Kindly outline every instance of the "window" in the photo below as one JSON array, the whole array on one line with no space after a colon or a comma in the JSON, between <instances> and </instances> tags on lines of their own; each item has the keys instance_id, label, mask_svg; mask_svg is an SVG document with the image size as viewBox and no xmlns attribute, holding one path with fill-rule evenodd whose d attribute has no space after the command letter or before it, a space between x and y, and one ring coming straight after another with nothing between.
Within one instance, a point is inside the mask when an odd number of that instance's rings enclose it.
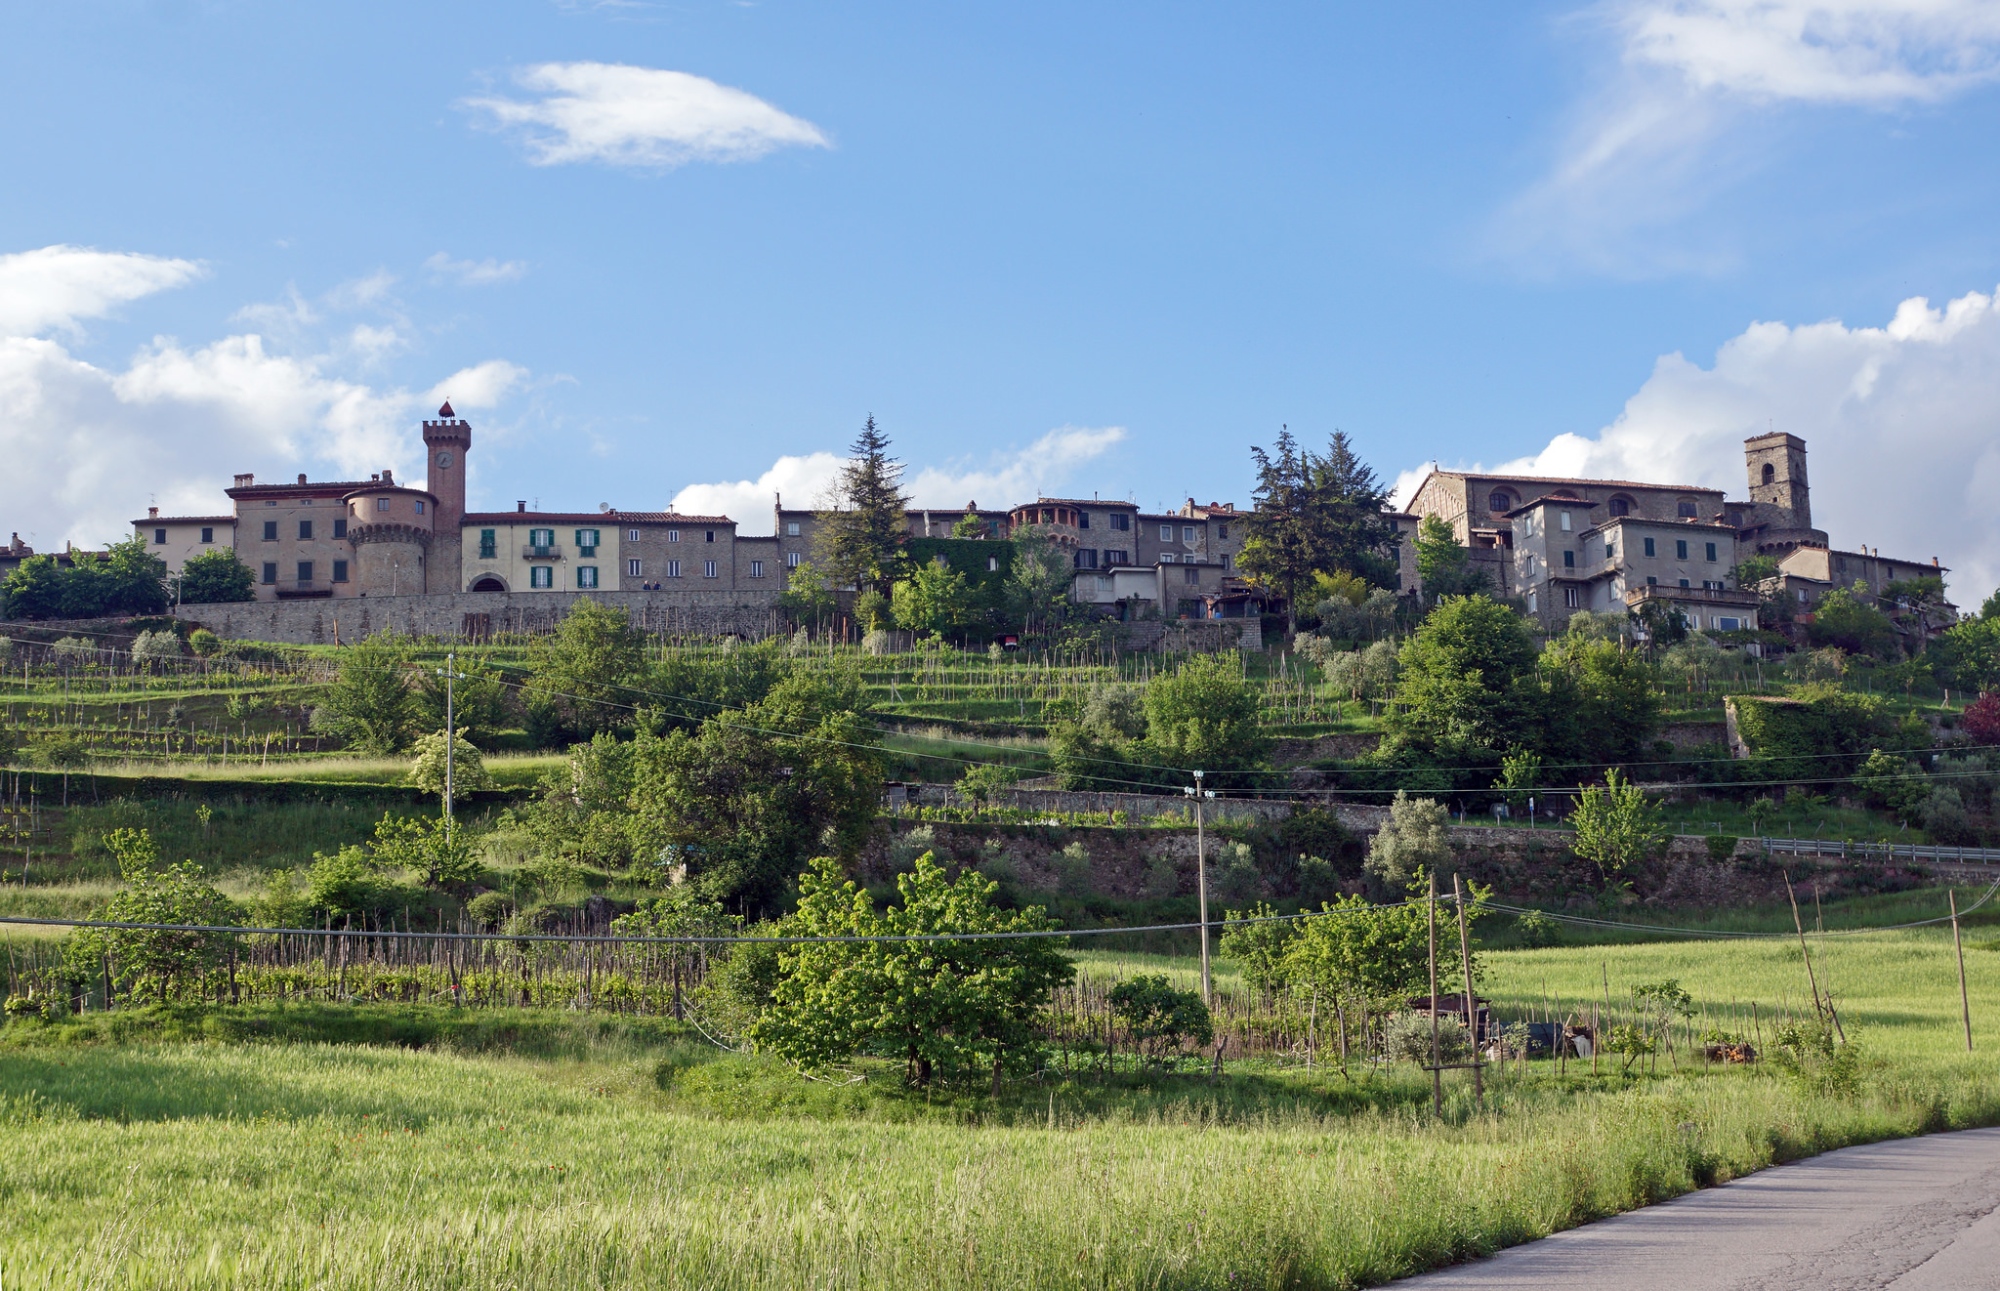
<instances>
[{"instance_id":1,"label":"window","mask_svg":"<svg viewBox=\"0 0 2000 1291\"><path fill-rule=\"evenodd\" d=\"M1522 529L1524 536L1532 537L1534 535L1535 521L1535 517L1531 514L1521 518Z\"/></svg>"},{"instance_id":2,"label":"window","mask_svg":"<svg viewBox=\"0 0 2000 1291\"><path fill-rule=\"evenodd\" d=\"M763 571L763 561L760 559L754 559L750 561L749 577L756 579L760 579L764 576Z\"/></svg>"},{"instance_id":3,"label":"window","mask_svg":"<svg viewBox=\"0 0 2000 1291\"><path fill-rule=\"evenodd\" d=\"M1106 550L1103 554L1103 566L1108 567L1131 564L1130 554L1123 550Z\"/></svg>"},{"instance_id":4,"label":"window","mask_svg":"<svg viewBox=\"0 0 2000 1291\"><path fill-rule=\"evenodd\" d=\"M1077 528L1086 530L1090 528L1089 517L1088 513L1079 512L1077 516Z\"/></svg>"},{"instance_id":5,"label":"window","mask_svg":"<svg viewBox=\"0 0 2000 1291\"><path fill-rule=\"evenodd\" d=\"M345 560L334 560L332 564L332 574L331 581L335 583L344 583L348 581L348 568L349 562Z\"/></svg>"},{"instance_id":6,"label":"window","mask_svg":"<svg viewBox=\"0 0 2000 1291\"><path fill-rule=\"evenodd\" d=\"M1219 524L1217 527L1217 535L1219 540L1226 541L1229 537L1229 528L1227 524Z\"/></svg>"},{"instance_id":7,"label":"window","mask_svg":"<svg viewBox=\"0 0 2000 1291\"><path fill-rule=\"evenodd\" d=\"M997 572L999 567L999 563L996 556L988 556L988 572Z\"/></svg>"},{"instance_id":8,"label":"window","mask_svg":"<svg viewBox=\"0 0 2000 1291\"><path fill-rule=\"evenodd\" d=\"M1676 559L1686 560L1688 556L1688 544L1686 540L1676 540L1675 544L1676 550Z\"/></svg>"},{"instance_id":9,"label":"window","mask_svg":"<svg viewBox=\"0 0 2000 1291\"><path fill-rule=\"evenodd\" d=\"M1562 553L1563 559L1563 564L1565 568L1575 568L1575 552L1570 550L1566 550Z\"/></svg>"},{"instance_id":10,"label":"window","mask_svg":"<svg viewBox=\"0 0 2000 1291\"><path fill-rule=\"evenodd\" d=\"M313 539L313 522L309 520L299 520L298 525L298 538L303 541Z\"/></svg>"},{"instance_id":11,"label":"window","mask_svg":"<svg viewBox=\"0 0 2000 1291\"><path fill-rule=\"evenodd\" d=\"M1690 586L1690 582L1687 578L1678 579L1678 585L1682 588L1687 588Z\"/></svg>"},{"instance_id":12,"label":"window","mask_svg":"<svg viewBox=\"0 0 2000 1291\"><path fill-rule=\"evenodd\" d=\"M348 522L343 516L332 521L332 536L336 539L343 539L347 536Z\"/></svg>"},{"instance_id":13,"label":"window","mask_svg":"<svg viewBox=\"0 0 2000 1291\"><path fill-rule=\"evenodd\" d=\"M717 577L718 563L713 560L705 560L703 576L705 578L712 579Z\"/></svg>"},{"instance_id":14,"label":"window","mask_svg":"<svg viewBox=\"0 0 2000 1291\"><path fill-rule=\"evenodd\" d=\"M479 530L479 545L478 554L481 559L495 559L497 555L497 530L489 528Z\"/></svg>"},{"instance_id":15,"label":"window","mask_svg":"<svg viewBox=\"0 0 2000 1291\"><path fill-rule=\"evenodd\" d=\"M1566 533L1572 531L1572 513L1568 511L1563 511L1559 513L1559 526L1561 531Z\"/></svg>"},{"instance_id":16,"label":"window","mask_svg":"<svg viewBox=\"0 0 2000 1291\"><path fill-rule=\"evenodd\" d=\"M1724 631L1736 631L1742 629L1742 621L1740 617L1719 616L1713 619L1713 624L1716 629Z\"/></svg>"},{"instance_id":17,"label":"window","mask_svg":"<svg viewBox=\"0 0 2000 1291\"><path fill-rule=\"evenodd\" d=\"M575 531L575 540L579 556L591 556L595 554L599 543L599 531L595 529L580 529Z\"/></svg>"},{"instance_id":18,"label":"window","mask_svg":"<svg viewBox=\"0 0 2000 1291\"><path fill-rule=\"evenodd\" d=\"M385 497L377 499L376 508L378 512L386 512L390 510L390 500Z\"/></svg>"},{"instance_id":19,"label":"window","mask_svg":"<svg viewBox=\"0 0 2000 1291\"><path fill-rule=\"evenodd\" d=\"M278 537L278 523L274 521L265 521L263 525L263 541L276 541Z\"/></svg>"},{"instance_id":20,"label":"window","mask_svg":"<svg viewBox=\"0 0 2000 1291\"><path fill-rule=\"evenodd\" d=\"M793 551L786 553L785 563L787 568L797 568L800 563L800 552Z\"/></svg>"},{"instance_id":21,"label":"window","mask_svg":"<svg viewBox=\"0 0 2000 1291\"><path fill-rule=\"evenodd\" d=\"M539 553L547 553L554 548L554 531L550 529L530 529L529 545Z\"/></svg>"},{"instance_id":22,"label":"window","mask_svg":"<svg viewBox=\"0 0 2000 1291\"><path fill-rule=\"evenodd\" d=\"M640 577L642 573L642 567L640 559L628 559L627 564L627 575L630 577Z\"/></svg>"},{"instance_id":23,"label":"window","mask_svg":"<svg viewBox=\"0 0 2000 1291\"><path fill-rule=\"evenodd\" d=\"M1528 609L1530 613L1534 613L1538 612L1538 601L1536 592L1530 589L1527 598Z\"/></svg>"},{"instance_id":24,"label":"window","mask_svg":"<svg viewBox=\"0 0 2000 1291\"><path fill-rule=\"evenodd\" d=\"M681 562L678 560L668 560L666 563L666 577L671 578L681 578Z\"/></svg>"},{"instance_id":25,"label":"window","mask_svg":"<svg viewBox=\"0 0 2000 1291\"><path fill-rule=\"evenodd\" d=\"M1191 526L1184 526L1181 531L1181 535L1183 543L1192 543L1196 541L1196 529Z\"/></svg>"},{"instance_id":26,"label":"window","mask_svg":"<svg viewBox=\"0 0 2000 1291\"><path fill-rule=\"evenodd\" d=\"M1652 576L1648 576L1646 580L1647 587L1657 586L1658 582L1657 577Z\"/></svg>"},{"instance_id":27,"label":"window","mask_svg":"<svg viewBox=\"0 0 2000 1291\"><path fill-rule=\"evenodd\" d=\"M1564 602L1565 608L1576 609L1581 607L1581 593L1579 588L1571 585L1564 585Z\"/></svg>"},{"instance_id":28,"label":"window","mask_svg":"<svg viewBox=\"0 0 2000 1291\"><path fill-rule=\"evenodd\" d=\"M1130 530L1130 517L1122 513L1110 515L1110 526L1112 530L1122 532Z\"/></svg>"},{"instance_id":29,"label":"window","mask_svg":"<svg viewBox=\"0 0 2000 1291\"><path fill-rule=\"evenodd\" d=\"M1088 569L1095 570L1098 566L1098 551L1094 549L1077 549L1074 558L1074 568L1079 569Z\"/></svg>"},{"instance_id":30,"label":"window","mask_svg":"<svg viewBox=\"0 0 2000 1291\"><path fill-rule=\"evenodd\" d=\"M1805 603L1807 600L1807 593L1805 589L1797 589L1797 598L1800 603Z\"/></svg>"},{"instance_id":31,"label":"window","mask_svg":"<svg viewBox=\"0 0 2000 1291\"><path fill-rule=\"evenodd\" d=\"M425 510L425 502L421 499L415 499L414 504L415 514L424 514Z\"/></svg>"},{"instance_id":32,"label":"window","mask_svg":"<svg viewBox=\"0 0 2000 1291\"><path fill-rule=\"evenodd\" d=\"M1769 485L1775 481L1775 468L1773 464L1766 462L1761 469L1761 479L1763 484Z\"/></svg>"},{"instance_id":33,"label":"window","mask_svg":"<svg viewBox=\"0 0 2000 1291\"><path fill-rule=\"evenodd\" d=\"M1192 566L1184 570L1184 581L1188 584L1198 584L1200 580L1200 569Z\"/></svg>"},{"instance_id":34,"label":"window","mask_svg":"<svg viewBox=\"0 0 2000 1291\"><path fill-rule=\"evenodd\" d=\"M1173 553L1162 553L1159 560L1163 563L1177 563L1178 557Z\"/></svg>"},{"instance_id":35,"label":"window","mask_svg":"<svg viewBox=\"0 0 2000 1291\"><path fill-rule=\"evenodd\" d=\"M1630 498L1620 497L1614 497L1608 501L1608 514L1613 517L1626 517L1631 514L1632 504Z\"/></svg>"},{"instance_id":36,"label":"window","mask_svg":"<svg viewBox=\"0 0 2000 1291\"><path fill-rule=\"evenodd\" d=\"M214 540L214 531L212 527L203 527L201 530L201 537L200 541L204 544L213 544ZM337 531L341 526L341 522L336 522Z\"/></svg>"},{"instance_id":37,"label":"window","mask_svg":"<svg viewBox=\"0 0 2000 1291\"><path fill-rule=\"evenodd\" d=\"M275 562L263 562L261 573L261 582L266 585L274 585L277 581L277 571L278 567Z\"/></svg>"},{"instance_id":38,"label":"window","mask_svg":"<svg viewBox=\"0 0 2000 1291\"><path fill-rule=\"evenodd\" d=\"M1722 590L1720 583L1712 580L1702 580L1702 586L1703 590Z\"/></svg>"},{"instance_id":39,"label":"window","mask_svg":"<svg viewBox=\"0 0 2000 1291\"><path fill-rule=\"evenodd\" d=\"M1162 524L1159 528L1159 537L1162 542L1172 542L1174 538L1175 526L1168 524Z\"/></svg>"},{"instance_id":40,"label":"window","mask_svg":"<svg viewBox=\"0 0 2000 1291\"><path fill-rule=\"evenodd\" d=\"M787 536L795 537L800 536L800 526L798 522L788 522L786 525L786 532Z\"/></svg>"},{"instance_id":41,"label":"window","mask_svg":"<svg viewBox=\"0 0 2000 1291\"><path fill-rule=\"evenodd\" d=\"M165 528L156 528L154 531L153 543L164 545L167 538L167 532Z\"/></svg>"},{"instance_id":42,"label":"window","mask_svg":"<svg viewBox=\"0 0 2000 1291\"><path fill-rule=\"evenodd\" d=\"M712 529L705 531L704 541L707 543L714 543L716 540L716 531Z\"/></svg>"},{"instance_id":43,"label":"window","mask_svg":"<svg viewBox=\"0 0 2000 1291\"><path fill-rule=\"evenodd\" d=\"M670 543L678 543L680 540L680 533L678 529L668 529L666 536L666 540ZM797 525L789 526L795 533Z\"/></svg>"},{"instance_id":44,"label":"window","mask_svg":"<svg viewBox=\"0 0 2000 1291\"><path fill-rule=\"evenodd\" d=\"M1225 571L1233 569L1233 556L1228 553L1224 553L1221 561L1222 567Z\"/></svg>"},{"instance_id":45,"label":"window","mask_svg":"<svg viewBox=\"0 0 2000 1291\"><path fill-rule=\"evenodd\" d=\"M296 566L297 582L302 585L310 584L313 580L314 572L314 563L310 561L299 561Z\"/></svg>"},{"instance_id":46,"label":"window","mask_svg":"<svg viewBox=\"0 0 2000 1291\"><path fill-rule=\"evenodd\" d=\"M1649 557L1657 556L1655 539L1651 537L1645 537L1643 541L1644 554Z\"/></svg>"},{"instance_id":47,"label":"window","mask_svg":"<svg viewBox=\"0 0 2000 1291\"><path fill-rule=\"evenodd\" d=\"M538 565L530 568L530 587L536 589L552 589L553 567L544 565Z\"/></svg>"},{"instance_id":48,"label":"window","mask_svg":"<svg viewBox=\"0 0 2000 1291\"><path fill-rule=\"evenodd\" d=\"M1616 559L1616 548L1614 543L1607 542L1605 546L1605 560L1608 562Z\"/></svg>"},{"instance_id":49,"label":"window","mask_svg":"<svg viewBox=\"0 0 2000 1291\"><path fill-rule=\"evenodd\" d=\"M1717 559L1717 545L1712 542L1706 544L1706 560L1714 563Z\"/></svg>"},{"instance_id":50,"label":"window","mask_svg":"<svg viewBox=\"0 0 2000 1291\"><path fill-rule=\"evenodd\" d=\"M585 565L576 567L576 584L579 589L594 589L598 587L598 570L596 566Z\"/></svg>"},{"instance_id":51,"label":"window","mask_svg":"<svg viewBox=\"0 0 2000 1291\"><path fill-rule=\"evenodd\" d=\"M1689 519L1697 517L1697 506L1693 500L1683 499L1677 502L1676 510L1679 517Z\"/></svg>"}]
</instances>

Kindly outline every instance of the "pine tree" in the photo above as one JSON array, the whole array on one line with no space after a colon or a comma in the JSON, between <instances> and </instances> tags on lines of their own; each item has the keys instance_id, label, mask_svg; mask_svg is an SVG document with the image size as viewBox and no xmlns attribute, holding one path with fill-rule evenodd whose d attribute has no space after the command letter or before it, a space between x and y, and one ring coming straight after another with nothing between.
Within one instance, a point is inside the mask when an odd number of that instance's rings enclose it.
<instances>
[{"instance_id":1,"label":"pine tree","mask_svg":"<svg viewBox=\"0 0 2000 1291\"><path fill-rule=\"evenodd\" d=\"M1345 434L1336 430L1323 457L1299 447L1288 430L1282 430L1271 453L1252 447L1259 476L1240 565L1247 573L1286 596L1289 628L1296 631L1296 599L1318 573L1346 572L1383 586L1394 586L1396 569L1386 553L1396 534L1385 512L1387 493L1372 469L1358 458Z\"/></svg>"},{"instance_id":2,"label":"pine tree","mask_svg":"<svg viewBox=\"0 0 2000 1291\"><path fill-rule=\"evenodd\" d=\"M908 529L905 498L901 486L902 464L889 455L890 442L871 414L849 450L849 457L838 478L835 509L818 516L817 558L836 586L875 590L887 596L903 570Z\"/></svg>"}]
</instances>

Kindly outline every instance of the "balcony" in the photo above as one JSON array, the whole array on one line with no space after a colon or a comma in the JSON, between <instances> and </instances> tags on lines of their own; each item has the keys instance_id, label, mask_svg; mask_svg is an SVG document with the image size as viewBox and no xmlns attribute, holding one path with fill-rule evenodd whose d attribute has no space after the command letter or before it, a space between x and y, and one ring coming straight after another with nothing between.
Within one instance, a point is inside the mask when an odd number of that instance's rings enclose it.
<instances>
[{"instance_id":1,"label":"balcony","mask_svg":"<svg viewBox=\"0 0 2000 1291\"><path fill-rule=\"evenodd\" d=\"M555 544L543 545L528 544L523 547L523 558L533 560L557 560L562 559L562 551L560 546Z\"/></svg>"},{"instance_id":2,"label":"balcony","mask_svg":"<svg viewBox=\"0 0 2000 1291\"><path fill-rule=\"evenodd\" d=\"M1728 607L1738 607L1753 611L1760 603L1761 599L1756 593L1737 589L1725 589L1671 586L1655 584L1630 588L1625 592L1624 599L1628 607L1637 608L1649 599L1676 602L1686 602Z\"/></svg>"}]
</instances>

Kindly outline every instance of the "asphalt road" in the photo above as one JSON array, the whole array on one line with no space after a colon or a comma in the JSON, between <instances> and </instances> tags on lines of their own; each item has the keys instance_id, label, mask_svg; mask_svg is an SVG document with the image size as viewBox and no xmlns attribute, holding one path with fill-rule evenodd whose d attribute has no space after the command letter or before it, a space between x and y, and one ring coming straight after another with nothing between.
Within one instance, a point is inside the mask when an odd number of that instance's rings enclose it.
<instances>
[{"instance_id":1,"label":"asphalt road","mask_svg":"<svg viewBox=\"0 0 2000 1291\"><path fill-rule=\"evenodd\" d=\"M1496 1291L1501 1288L1582 1289L1637 1287L1695 1291L1729 1288L1829 1291L1894 1288L1898 1291L2000 1291L2000 1129L1983 1129L1849 1148L1761 1172L1750 1177L1503 1251L1495 1257L1395 1283L1412 1291Z\"/></svg>"}]
</instances>

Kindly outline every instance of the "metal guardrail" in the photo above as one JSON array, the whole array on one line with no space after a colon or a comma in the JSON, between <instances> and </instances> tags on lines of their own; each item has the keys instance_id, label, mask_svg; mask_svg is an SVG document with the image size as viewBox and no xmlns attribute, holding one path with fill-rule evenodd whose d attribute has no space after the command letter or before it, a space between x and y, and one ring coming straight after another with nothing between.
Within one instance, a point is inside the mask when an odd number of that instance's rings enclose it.
<instances>
[{"instance_id":1,"label":"metal guardrail","mask_svg":"<svg viewBox=\"0 0 2000 1291\"><path fill-rule=\"evenodd\" d=\"M2000 865L2000 849L1828 839L1804 839L1763 837L1758 840L1768 851L1791 854L1832 855L1844 858L1992 864Z\"/></svg>"}]
</instances>

